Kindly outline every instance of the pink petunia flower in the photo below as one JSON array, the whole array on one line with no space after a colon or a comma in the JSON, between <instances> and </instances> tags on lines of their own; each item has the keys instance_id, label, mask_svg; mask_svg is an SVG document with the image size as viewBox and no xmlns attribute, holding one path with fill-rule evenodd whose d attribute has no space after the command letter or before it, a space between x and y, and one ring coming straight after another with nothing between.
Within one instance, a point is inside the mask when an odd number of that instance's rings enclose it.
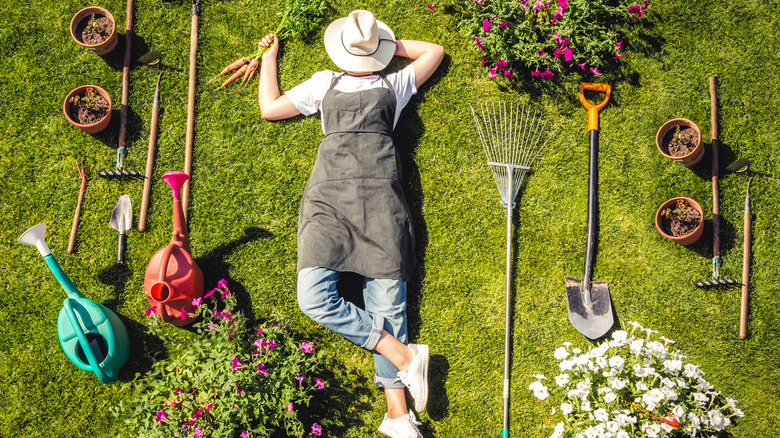
<instances>
[{"instance_id":1,"label":"pink petunia flower","mask_svg":"<svg viewBox=\"0 0 780 438\"><path fill-rule=\"evenodd\" d=\"M299 382L299 387L303 385L302 384L305 378L303 375L297 374L293 377Z\"/></svg>"},{"instance_id":2,"label":"pink petunia flower","mask_svg":"<svg viewBox=\"0 0 780 438\"><path fill-rule=\"evenodd\" d=\"M504 73L505 76L510 79L514 79L514 76L510 70L505 70Z\"/></svg>"},{"instance_id":3,"label":"pink petunia flower","mask_svg":"<svg viewBox=\"0 0 780 438\"><path fill-rule=\"evenodd\" d=\"M554 73L552 71L548 70L540 73L541 78L546 79L551 79L553 76L554 78Z\"/></svg>"},{"instance_id":4,"label":"pink petunia flower","mask_svg":"<svg viewBox=\"0 0 780 438\"><path fill-rule=\"evenodd\" d=\"M481 66L483 66L484 68L486 61L484 55L481 59Z\"/></svg>"},{"instance_id":5,"label":"pink petunia flower","mask_svg":"<svg viewBox=\"0 0 780 438\"><path fill-rule=\"evenodd\" d=\"M632 5L628 7L628 13L637 16L637 19L640 19L646 8L647 3L645 1L644 6L636 5Z\"/></svg>"},{"instance_id":6,"label":"pink petunia flower","mask_svg":"<svg viewBox=\"0 0 780 438\"><path fill-rule=\"evenodd\" d=\"M192 301L192 305L196 307L199 307L202 303L202 298L198 297L199 298L194 298Z\"/></svg>"},{"instance_id":7,"label":"pink petunia flower","mask_svg":"<svg viewBox=\"0 0 780 438\"><path fill-rule=\"evenodd\" d=\"M261 328L260 327L257 331L257 335L261 335L263 333L263 329Z\"/></svg>"},{"instance_id":8,"label":"pink petunia flower","mask_svg":"<svg viewBox=\"0 0 780 438\"><path fill-rule=\"evenodd\" d=\"M193 438L205 438L205 435L202 429L203 428L195 428L193 431Z\"/></svg>"},{"instance_id":9,"label":"pink petunia flower","mask_svg":"<svg viewBox=\"0 0 780 438\"><path fill-rule=\"evenodd\" d=\"M182 321L186 320L187 316L186 308L183 305L181 308L181 319Z\"/></svg>"},{"instance_id":10,"label":"pink petunia flower","mask_svg":"<svg viewBox=\"0 0 780 438\"><path fill-rule=\"evenodd\" d=\"M482 25L483 31L488 32L490 29L491 24L489 20L484 20Z\"/></svg>"},{"instance_id":11,"label":"pink petunia flower","mask_svg":"<svg viewBox=\"0 0 780 438\"><path fill-rule=\"evenodd\" d=\"M162 423L164 422L168 415L166 411L163 409L162 409L156 413L156 416L155 421L161 424Z\"/></svg>"},{"instance_id":12,"label":"pink petunia flower","mask_svg":"<svg viewBox=\"0 0 780 438\"><path fill-rule=\"evenodd\" d=\"M249 436L247 431L245 431L241 433L239 437L242 438L248 438L248 436Z\"/></svg>"},{"instance_id":13,"label":"pink petunia flower","mask_svg":"<svg viewBox=\"0 0 780 438\"><path fill-rule=\"evenodd\" d=\"M315 423L311 425L311 428L312 434L316 436L321 436L322 432L322 428L319 424Z\"/></svg>"},{"instance_id":14,"label":"pink petunia flower","mask_svg":"<svg viewBox=\"0 0 780 438\"><path fill-rule=\"evenodd\" d=\"M477 47L480 49L484 49L484 47L480 38L474 35L472 39L476 42Z\"/></svg>"},{"instance_id":15,"label":"pink petunia flower","mask_svg":"<svg viewBox=\"0 0 780 438\"><path fill-rule=\"evenodd\" d=\"M508 64L507 61L502 59L503 60L498 61L495 63L495 67L498 69L502 69L506 68Z\"/></svg>"},{"instance_id":16,"label":"pink petunia flower","mask_svg":"<svg viewBox=\"0 0 780 438\"><path fill-rule=\"evenodd\" d=\"M267 374L269 371L266 369L264 364L262 363L258 363L257 367L257 371L258 373Z\"/></svg>"},{"instance_id":17,"label":"pink petunia flower","mask_svg":"<svg viewBox=\"0 0 780 438\"><path fill-rule=\"evenodd\" d=\"M498 75L495 71L493 67L489 67L488 70L487 76L490 78L494 78L499 76Z\"/></svg>"},{"instance_id":18,"label":"pink petunia flower","mask_svg":"<svg viewBox=\"0 0 780 438\"><path fill-rule=\"evenodd\" d=\"M227 287L227 282L224 278L220 280L219 280L217 284L217 288L220 289L226 289Z\"/></svg>"},{"instance_id":19,"label":"pink petunia flower","mask_svg":"<svg viewBox=\"0 0 780 438\"><path fill-rule=\"evenodd\" d=\"M205 412L209 412L214 405L216 403L214 402L207 404L205 411Z\"/></svg>"},{"instance_id":20,"label":"pink petunia flower","mask_svg":"<svg viewBox=\"0 0 780 438\"><path fill-rule=\"evenodd\" d=\"M498 26L499 28L499 29L507 25L507 22L503 21L501 21Z\"/></svg>"},{"instance_id":21,"label":"pink petunia flower","mask_svg":"<svg viewBox=\"0 0 780 438\"><path fill-rule=\"evenodd\" d=\"M291 412L292 412L294 408L294 404L291 402L290 402L286 409L286 411Z\"/></svg>"},{"instance_id":22,"label":"pink petunia flower","mask_svg":"<svg viewBox=\"0 0 780 438\"><path fill-rule=\"evenodd\" d=\"M584 63L579 64L581 63L576 64L584 71L585 69L585 65L588 63L586 62Z\"/></svg>"},{"instance_id":23,"label":"pink petunia flower","mask_svg":"<svg viewBox=\"0 0 780 438\"><path fill-rule=\"evenodd\" d=\"M434 11L434 6L428 3L426 3L426 6L433 12L431 13L436 13L435 9Z\"/></svg>"},{"instance_id":24,"label":"pink petunia flower","mask_svg":"<svg viewBox=\"0 0 780 438\"><path fill-rule=\"evenodd\" d=\"M621 50L623 41L622 39L616 44L616 48L615 51L616 55L612 57L614 58L612 59L617 59L623 56L625 56L625 53L622 54L618 52Z\"/></svg>"},{"instance_id":25,"label":"pink petunia flower","mask_svg":"<svg viewBox=\"0 0 780 438\"><path fill-rule=\"evenodd\" d=\"M563 17L564 8L559 8L555 10L554 16L551 22L551 25L555 24L557 21L558 20Z\"/></svg>"},{"instance_id":26,"label":"pink petunia flower","mask_svg":"<svg viewBox=\"0 0 780 438\"><path fill-rule=\"evenodd\" d=\"M147 317L151 315L152 313L156 312L156 306L151 306L145 310L145 314Z\"/></svg>"},{"instance_id":27,"label":"pink petunia flower","mask_svg":"<svg viewBox=\"0 0 780 438\"><path fill-rule=\"evenodd\" d=\"M216 329L216 328L213 323L209 323L207 327L207 329L211 331L215 331Z\"/></svg>"},{"instance_id":28,"label":"pink petunia flower","mask_svg":"<svg viewBox=\"0 0 780 438\"><path fill-rule=\"evenodd\" d=\"M182 389L178 389L174 391L174 395L178 395L184 393L184 390Z\"/></svg>"},{"instance_id":29,"label":"pink petunia flower","mask_svg":"<svg viewBox=\"0 0 780 438\"><path fill-rule=\"evenodd\" d=\"M315 351L315 347L313 343L306 342L302 342L301 346L301 350L305 353L311 354Z\"/></svg>"},{"instance_id":30,"label":"pink petunia flower","mask_svg":"<svg viewBox=\"0 0 780 438\"><path fill-rule=\"evenodd\" d=\"M601 75L601 74L598 70L597 68L593 67L592 68L591 66L590 71L596 75Z\"/></svg>"},{"instance_id":31,"label":"pink petunia flower","mask_svg":"<svg viewBox=\"0 0 780 438\"><path fill-rule=\"evenodd\" d=\"M474 0L474 2L482 6L484 6L484 1L480 0Z\"/></svg>"},{"instance_id":32,"label":"pink petunia flower","mask_svg":"<svg viewBox=\"0 0 780 438\"><path fill-rule=\"evenodd\" d=\"M557 59L563 53L563 49L557 47L554 53L554 57Z\"/></svg>"},{"instance_id":33,"label":"pink petunia flower","mask_svg":"<svg viewBox=\"0 0 780 438\"><path fill-rule=\"evenodd\" d=\"M315 385L314 385L316 389L324 389L325 387L325 385L323 381L319 378L315 378L314 381L315 381Z\"/></svg>"},{"instance_id":34,"label":"pink petunia flower","mask_svg":"<svg viewBox=\"0 0 780 438\"><path fill-rule=\"evenodd\" d=\"M563 52L565 61L571 61L572 59L572 52L571 48L565 48Z\"/></svg>"},{"instance_id":35,"label":"pink petunia flower","mask_svg":"<svg viewBox=\"0 0 780 438\"><path fill-rule=\"evenodd\" d=\"M235 387L236 390L239 395L243 392L242 391L239 387Z\"/></svg>"},{"instance_id":36,"label":"pink petunia flower","mask_svg":"<svg viewBox=\"0 0 780 438\"><path fill-rule=\"evenodd\" d=\"M225 289L221 294L221 299L224 300L229 295L230 291L227 289Z\"/></svg>"},{"instance_id":37,"label":"pink petunia flower","mask_svg":"<svg viewBox=\"0 0 780 438\"><path fill-rule=\"evenodd\" d=\"M204 294L204 298L209 298L215 293L216 289L213 289L208 292L209 293Z\"/></svg>"},{"instance_id":38,"label":"pink petunia flower","mask_svg":"<svg viewBox=\"0 0 780 438\"><path fill-rule=\"evenodd\" d=\"M567 6L567 0L558 0L558 3L561 8L566 8Z\"/></svg>"},{"instance_id":39,"label":"pink petunia flower","mask_svg":"<svg viewBox=\"0 0 780 438\"><path fill-rule=\"evenodd\" d=\"M242 365L239 360L238 356L235 356L232 361L231 367L234 372L241 368L243 366Z\"/></svg>"}]
</instances>

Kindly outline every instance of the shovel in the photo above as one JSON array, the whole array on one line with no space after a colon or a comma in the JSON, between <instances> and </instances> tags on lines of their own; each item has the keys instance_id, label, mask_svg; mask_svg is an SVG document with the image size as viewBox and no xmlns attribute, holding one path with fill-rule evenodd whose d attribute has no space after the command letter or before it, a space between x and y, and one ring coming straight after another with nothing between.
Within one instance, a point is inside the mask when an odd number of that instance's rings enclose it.
<instances>
[{"instance_id":1,"label":"shovel","mask_svg":"<svg viewBox=\"0 0 780 438\"><path fill-rule=\"evenodd\" d=\"M579 98L581 103L588 111L588 127L590 139L588 206L588 231L585 263L582 281L569 277L565 279L569 321L584 335L590 339L597 339L606 334L614 324L610 295L607 283L603 281L591 281L592 271L596 242L596 234L598 210L597 202L598 164L598 142L599 128L598 113L608 102L612 88L605 84L581 83L579 90ZM585 99L584 90L606 92L606 97L597 105L592 105Z\"/></svg>"},{"instance_id":2,"label":"shovel","mask_svg":"<svg viewBox=\"0 0 780 438\"><path fill-rule=\"evenodd\" d=\"M111 215L109 223L111 227L119 232L118 241L117 264L124 264L125 260L125 252L127 236L126 235L126 231L131 227L132 219L132 207L129 195L123 194L119 198Z\"/></svg>"}]
</instances>

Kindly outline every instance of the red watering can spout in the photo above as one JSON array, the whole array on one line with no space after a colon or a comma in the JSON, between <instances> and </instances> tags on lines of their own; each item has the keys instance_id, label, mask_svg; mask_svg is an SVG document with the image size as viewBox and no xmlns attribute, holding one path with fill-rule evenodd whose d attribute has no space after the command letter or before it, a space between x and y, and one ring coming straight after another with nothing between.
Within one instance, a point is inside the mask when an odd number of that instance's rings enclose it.
<instances>
[{"instance_id":1,"label":"red watering can spout","mask_svg":"<svg viewBox=\"0 0 780 438\"><path fill-rule=\"evenodd\" d=\"M173 229L171 242L166 247L159 250L152 258L146 270L144 284L147 298L150 304L156 308L156 312L164 322L179 326L190 324L195 318L189 314L194 314L196 306L192 304L192 300L203 297L203 274L193 259L190 253L190 247L180 197L180 188L189 177L183 172L173 171L165 174L161 177L171 186L173 197Z\"/></svg>"}]
</instances>

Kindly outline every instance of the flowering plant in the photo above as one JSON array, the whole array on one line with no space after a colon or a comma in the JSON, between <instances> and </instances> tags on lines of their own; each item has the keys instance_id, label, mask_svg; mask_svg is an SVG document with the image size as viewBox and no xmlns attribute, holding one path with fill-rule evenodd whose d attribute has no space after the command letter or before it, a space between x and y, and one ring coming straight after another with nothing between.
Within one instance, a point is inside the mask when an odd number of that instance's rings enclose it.
<instances>
[{"instance_id":1,"label":"flowering plant","mask_svg":"<svg viewBox=\"0 0 780 438\"><path fill-rule=\"evenodd\" d=\"M276 432L283 431L292 436L321 435L322 427L316 423L305 426L298 417L299 407L308 405L313 392L325 387L325 383L316 376L322 353L311 342L299 342L291 329L275 320L264 324L257 329L249 328L246 316L236 309L236 298L229 292L225 280L220 280L217 288L203 295L210 305L205 304L201 298L194 299L196 314L202 317L193 326L198 335L195 339L169 339L181 346L168 358L156 361L147 376L136 375L135 381L129 383L134 394L113 410L115 416L121 416L136 436L155 437L267 437ZM147 312L151 332L166 337L159 317L151 307ZM217 298L224 300L225 309L218 311Z\"/></svg>"},{"instance_id":2,"label":"flowering plant","mask_svg":"<svg viewBox=\"0 0 780 438\"><path fill-rule=\"evenodd\" d=\"M611 339L585 353L567 343L554 351L561 372L547 388L544 375L535 375L536 379L529 387L537 398L544 400L553 392L560 400L559 408L563 415L563 421L558 423L551 437L607 437L628 438L640 434L647 437L708 436L725 430L735 417L744 417L743 412L737 408L735 400L724 396L708 383L698 366L682 362L686 357L668 347L675 342L663 337L653 339L656 331L644 328L634 321L629 323L634 327L628 331L615 331Z\"/></svg>"},{"instance_id":3,"label":"flowering plant","mask_svg":"<svg viewBox=\"0 0 780 438\"><path fill-rule=\"evenodd\" d=\"M481 65L486 68L488 77L502 77L513 79L519 74L548 79L569 72L575 72L585 75L601 75L601 71L625 55L623 51L624 35L628 26L638 22L648 7L648 0L620 0L461 0L455 7L463 17L460 22L481 54Z\"/></svg>"}]
</instances>

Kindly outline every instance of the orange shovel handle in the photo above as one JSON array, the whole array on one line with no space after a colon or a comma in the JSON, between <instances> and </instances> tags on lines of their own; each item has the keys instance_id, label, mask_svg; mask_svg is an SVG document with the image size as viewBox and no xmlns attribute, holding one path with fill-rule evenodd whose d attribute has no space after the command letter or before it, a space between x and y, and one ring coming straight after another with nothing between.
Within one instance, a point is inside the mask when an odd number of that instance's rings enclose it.
<instances>
[{"instance_id":1,"label":"orange shovel handle","mask_svg":"<svg viewBox=\"0 0 780 438\"><path fill-rule=\"evenodd\" d=\"M605 107L609 100L611 92L611 86L606 84L590 83L581 83L579 89L579 98L581 103L588 111L589 116L588 121L588 131L598 130L599 123L598 122L598 112ZM605 97L599 104L595 105L590 104L585 98L584 93L585 90L597 91L606 93Z\"/></svg>"}]
</instances>

